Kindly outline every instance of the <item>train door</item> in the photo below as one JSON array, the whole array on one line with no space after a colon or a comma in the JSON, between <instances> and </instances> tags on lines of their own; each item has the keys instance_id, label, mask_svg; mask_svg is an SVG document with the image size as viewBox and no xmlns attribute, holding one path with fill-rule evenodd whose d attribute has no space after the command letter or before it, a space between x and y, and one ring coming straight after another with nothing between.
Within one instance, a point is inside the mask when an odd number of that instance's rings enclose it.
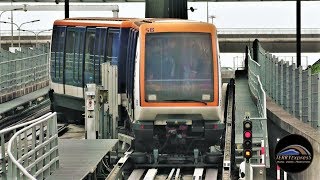
<instances>
[{"instance_id":1,"label":"train door","mask_svg":"<svg viewBox=\"0 0 320 180\"><path fill-rule=\"evenodd\" d=\"M94 75L93 73L95 83L101 85L101 64L106 61L106 51L107 37L107 33L108 29L106 28L96 28L96 38L94 48L94 60L93 64L94 68Z\"/></svg>"},{"instance_id":2,"label":"train door","mask_svg":"<svg viewBox=\"0 0 320 180\"><path fill-rule=\"evenodd\" d=\"M127 63L126 61L127 67L127 75L126 73L127 81L126 80L127 88L127 97L130 103L131 102L133 102L133 95L134 71L136 50L136 46L138 35L138 31L134 30L136 29L131 28L129 32L128 48L127 53ZM133 110L133 103L131 103L132 107L131 107Z\"/></svg>"},{"instance_id":3,"label":"train door","mask_svg":"<svg viewBox=\"0 0 320 180\"><path fill-rule=\"evenodd\" d=\"M83 78L83 82L82 86L84 87L85 85L89 83L93 83L93 74L94 68L93 64L94 58L94 48L95 42L94 44L96 37L95 39L95 34L96 28L87 28L86 32L85 45L84 55Z\"/></svg>"},{"instance_id":4,"label":"train door","mask_svg":"<svg viewBox=\"0 0 320 180\"><path fill-rule=\"evenodd\" d=\"M108 29L107 44L107 61L111 61L111 64L116 65L118 65L118 60L119 62L118 56L119 56L120 38L120 33L119 29L114 28L110 28Z\"/></svg>"},{"instance_id":5,"label":"train door","mask_svg":"<svg viewBox=\"0 0 320 180\"><path fill-rule=\"evenodd\" d=\"M84 65L84 81L83 88L86 84L90 83L101 84L101 74L100 65L105 61L106 57L106 40L108 28L87 28L86 39L86 46L84 54L85 54Z\"/></svg>"},{"instance_id":6,"label":"train door","mask_svg":"<svg viewBox=\"0 0 320 180\"><path fill-rule=\"evenodd\" d=\"M68 27L67 29L66 44L65 52L65 56L64 85L64 93L67 95L75 96L76 97L83 98L83 88L82 84L83 80L82 74L83 68L83 55L85 35L85 27Z\"/></svg>"}]
</instances>

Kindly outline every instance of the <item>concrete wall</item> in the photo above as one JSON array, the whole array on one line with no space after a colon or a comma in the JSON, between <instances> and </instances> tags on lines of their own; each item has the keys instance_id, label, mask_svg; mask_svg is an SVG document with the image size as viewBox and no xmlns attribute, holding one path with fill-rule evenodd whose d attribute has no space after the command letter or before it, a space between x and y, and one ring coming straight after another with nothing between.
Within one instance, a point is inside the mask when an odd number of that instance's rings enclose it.
<instances>
[{"instance_id":1,"label":"concrete wall","mask_svg":"<svg viewBox=\"0 0 320 180\"><path fill-rule=\"evenodd\" d=\"M289 179L298 180L318 180L320 172L320 132L308 125L297 119L284 110L270 99L268 97L267 102L267 114L269 122L268 125L269 129L269 133L270 157L273 158L275 157L273 155L276 142L276 137L282 138L284 136L288 133L293 134L298 134L303 136L309 140L313 148L314 157L311 165L304 171L300 173L290 174L288 172ZM273 124L276 126L269 126L269 124ZM281 130L278 129L281 128Z\"/></svg>"}]
</instances>

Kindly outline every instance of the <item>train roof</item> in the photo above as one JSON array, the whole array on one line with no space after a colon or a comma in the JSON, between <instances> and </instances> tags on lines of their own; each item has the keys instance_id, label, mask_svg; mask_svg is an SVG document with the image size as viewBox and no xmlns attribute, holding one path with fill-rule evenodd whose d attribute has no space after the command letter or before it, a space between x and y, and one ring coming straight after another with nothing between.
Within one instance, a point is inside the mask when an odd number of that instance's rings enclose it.
<instances>
[{"instance_id":1,"label":"train roof","mask_svg":"<svg viewBox=\"0 0 320 180\"><path fill-rule=\"evenodd\" d=\"M69 18L60 20L56 20L53 25L74 26L99 26L103 27L104 26L113 27L134 28L138 29L142 24L153 23L157 23L155 24L162 23L192 23L207 24L207 23L199 21L181 19L167 18L117 18L97 17L78 17L74 18Z\"/></svg>"}]
</instances>

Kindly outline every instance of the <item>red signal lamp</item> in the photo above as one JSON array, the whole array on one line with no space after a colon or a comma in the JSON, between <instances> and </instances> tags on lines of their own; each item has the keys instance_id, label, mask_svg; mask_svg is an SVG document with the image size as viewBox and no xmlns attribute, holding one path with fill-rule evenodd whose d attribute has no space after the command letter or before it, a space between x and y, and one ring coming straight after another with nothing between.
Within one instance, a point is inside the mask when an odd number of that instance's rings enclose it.
<instances>
[{"instance_id":1,"label":"red signal lamp","mask_svg":"<svg viewBox=\"0 0 320 180\"><path fill-rule=\"evenodd\" d=\"M251 138L252 137L252 133L249 131L245 131L244 134L245 138Z\"/></svg>"}]
</instances>

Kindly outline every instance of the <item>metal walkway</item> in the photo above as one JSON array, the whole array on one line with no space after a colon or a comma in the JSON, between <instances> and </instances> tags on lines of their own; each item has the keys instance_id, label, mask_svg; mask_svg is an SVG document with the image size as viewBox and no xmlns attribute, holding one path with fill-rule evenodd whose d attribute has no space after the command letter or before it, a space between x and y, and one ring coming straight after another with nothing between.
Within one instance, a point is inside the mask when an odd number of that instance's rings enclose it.
<instances>
[{"instance_id":1,"label":"metal walkway","mask_svg":"<svg viewBox=\"0 0 320 180\"><path fill-rule=\"evenodd\" d=\"M250 117L259 117L259 115L257 107L252 100L250 93L248 82L248 78L244 75L241 75L235 78L235 102L236 106L235 119L235 131L236 135L235 140L236 144L238 144L242 143L243 139L243 125L242 123L245 117L245 113L250 113ZM252 128L253 136L253 142L260 142L261 138L263 137L262 134L263 132L259 121L253 121L253 130Z\"/></svg>"},{"instance_id":2,"label":"metal walkway","mask_svg":"<svg viewBox=\"0 0 320 180\"><path fill-rule=\"evenodd\" d=\"M114 148L118 141L119 140L113 139L103 139L87 140L89 139L84 140L66 139L59 139L59 168L50 176L45 179L50 180L63 180L82 179L86 177L90 173L94 173L97 166L104 157Z\"/></svg>"}]
</instances>

